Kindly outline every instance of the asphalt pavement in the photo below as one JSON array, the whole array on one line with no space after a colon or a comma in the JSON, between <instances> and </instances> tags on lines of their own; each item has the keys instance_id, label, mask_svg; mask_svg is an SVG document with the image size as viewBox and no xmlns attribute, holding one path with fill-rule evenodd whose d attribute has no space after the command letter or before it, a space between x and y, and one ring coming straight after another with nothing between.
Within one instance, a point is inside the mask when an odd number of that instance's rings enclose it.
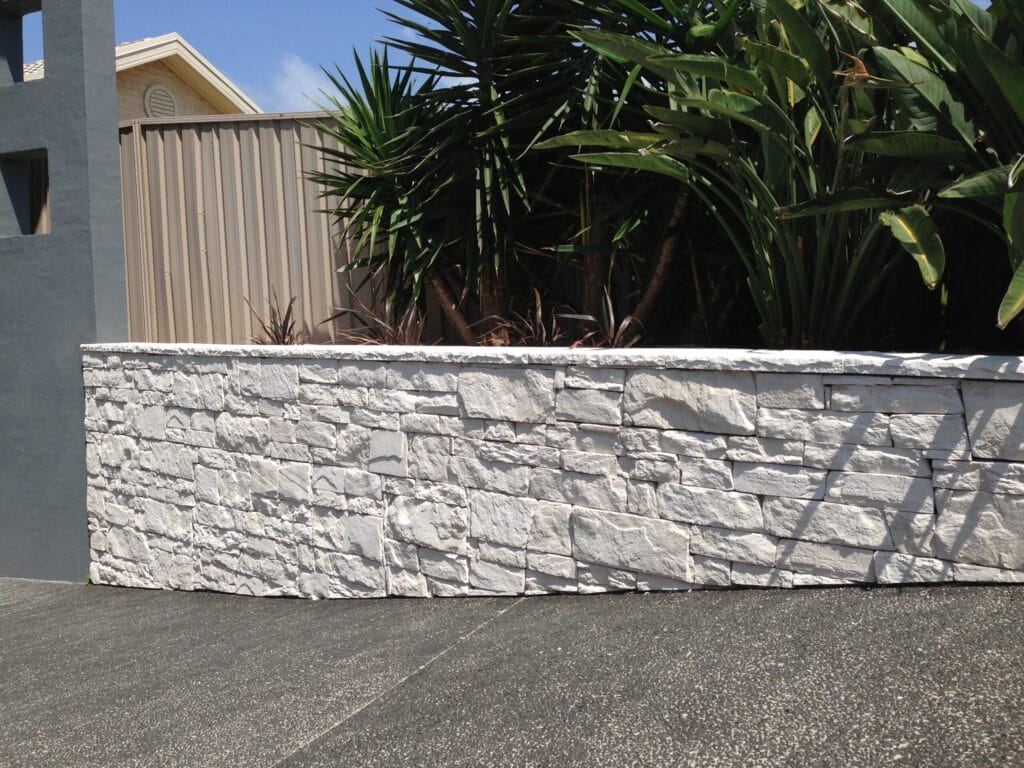
<instances>
[{"instance_id":1,"label":"asphalt pavement","mask_svg":"<svg viewBox=\"0 0 1024 768\"><path fill-rule=\"evenodd\" d=\"M388 600L319 602L144 591L0 579L0 766L292 766L608 766L1024 766L1024 587L964 587L700 592L679 594L489 599Z\"/></svg>"}]
</instances>

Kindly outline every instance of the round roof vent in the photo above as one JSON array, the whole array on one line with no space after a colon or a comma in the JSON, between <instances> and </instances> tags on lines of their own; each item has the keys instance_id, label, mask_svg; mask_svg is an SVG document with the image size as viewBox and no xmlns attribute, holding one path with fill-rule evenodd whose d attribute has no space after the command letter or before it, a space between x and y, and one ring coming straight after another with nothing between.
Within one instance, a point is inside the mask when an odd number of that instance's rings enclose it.
<instances>
[{"instance_id":1,"label":"round roof vent","mask_svg":"<svg viewBox=\"0 0 1024 768\"><path fill-rule=\"evenodd\" d=\"M151 84L144 93L144 108L147 116L151 118L170 118L177 116L177 106L175 98L168 88L159 84Z\"/></svg>"}]
</instances>

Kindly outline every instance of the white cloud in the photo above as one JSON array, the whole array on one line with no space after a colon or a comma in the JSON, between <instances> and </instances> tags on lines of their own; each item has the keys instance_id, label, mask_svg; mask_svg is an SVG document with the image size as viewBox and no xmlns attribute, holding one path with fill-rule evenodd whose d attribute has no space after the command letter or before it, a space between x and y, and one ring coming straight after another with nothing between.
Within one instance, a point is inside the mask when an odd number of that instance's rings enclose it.
<instances>
[{"instance_id":1,"label":"white cloud","mask_svg":"<svg viewBox=\"0 0 1024 768\"><path fill-rule=\"evenodd\" d=\"M250 90L253 97L265 112L291 112L312 111L316 109L316 103L324 103L326 100L321 92L332 93L333 87L328 78L320 69L310 64L294 53L284 55L270 75L269 79Z\"/></svg>"}]
</instances>

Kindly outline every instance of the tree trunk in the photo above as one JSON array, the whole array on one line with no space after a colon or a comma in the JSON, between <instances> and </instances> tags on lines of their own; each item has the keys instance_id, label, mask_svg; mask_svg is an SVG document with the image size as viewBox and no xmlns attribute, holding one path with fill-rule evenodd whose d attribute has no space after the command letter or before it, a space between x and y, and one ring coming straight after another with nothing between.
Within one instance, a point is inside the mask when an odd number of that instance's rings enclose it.
<instances>
[{"instance_id":1,"label":"tree trunk","mask_svg":"<svg viewBox=\"0 0 1024 768\"><path fill-rule=\"evenodd\" d=\"M598 181L593 173L588 173L585 185L585 203L588 209L588 226L584 242L582 294L582 314L589 315L600 321L602 317L611 261L611 233L608 228L606 210Z\"/></svg>"},{"instance_id":2,"label":"tree trunk","mask_svg":"<svg viewBox=\"0 0 1024 768\"><path fill-rule=\"evenodd\" d=\"M681 191L674 204L650 279L639 304L633 314L635 321L632 325L632 335L636 336L644 331L667 285L675 259L679 251L682 238L682 225L689 198Z\"/></svg>"},{"instance_id":3,"label":"tree trunk","mask_svg":"<svg viewBox=\"0 0 1024 768\"><path fill-rule=\"evenodd\" d=\"M428 283L440 305L446 319L455 330L463 344L470 346L475 346L477 342L476 337L445 282L436 271L431 270L428 274Z\"/></svg>"}]
</instances>

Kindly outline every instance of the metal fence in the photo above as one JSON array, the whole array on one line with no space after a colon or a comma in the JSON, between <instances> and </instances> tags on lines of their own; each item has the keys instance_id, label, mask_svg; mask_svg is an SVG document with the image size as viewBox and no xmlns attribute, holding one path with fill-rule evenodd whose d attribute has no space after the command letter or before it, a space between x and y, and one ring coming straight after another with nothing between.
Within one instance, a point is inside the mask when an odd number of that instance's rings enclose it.
<instances>
[{"instance_id":1,"label":"metal fence","mask_svg":"<svg viewBox=\"0 0 1024 768\"><path fill-rule=\"evenodd\" d=\"M283 308L294 295L297 324L311 341L333 342L336 328L325 321L337 307L351 305L350 290L357 290L362 275L336 272L352 257L346 244L339 244L337 226L321 210L326 206L307 174L322 167L324 158L315 148L324 140L309 124L314 114L200 117L135 121L123 125L120 132L130 335L131 341L221 343L244 343L259 335L259 327L246 301L264 318L275 298ZM359 291L361 301L373 302L367 285Z\"/></svg>"}]
</instances>

